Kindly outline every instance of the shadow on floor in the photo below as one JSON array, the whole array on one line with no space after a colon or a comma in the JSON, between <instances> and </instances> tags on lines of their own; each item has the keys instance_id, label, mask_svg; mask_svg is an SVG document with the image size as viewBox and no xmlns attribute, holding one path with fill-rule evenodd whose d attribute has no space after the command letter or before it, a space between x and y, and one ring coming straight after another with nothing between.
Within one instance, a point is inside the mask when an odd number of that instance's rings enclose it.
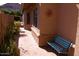
<instances>
[{"instance_id":1,"label":"shadow on floor","mask_svg":"<svg viewBox=\"0 0 79 59\"><path fill-rule=\"evenodd\" d=\"M58 53L48 45L44 46L42 46L40 47L46 50L46 51L55 53L57 56L69 56L66 54L60 54Z\"/></svg>"}]
</instances>

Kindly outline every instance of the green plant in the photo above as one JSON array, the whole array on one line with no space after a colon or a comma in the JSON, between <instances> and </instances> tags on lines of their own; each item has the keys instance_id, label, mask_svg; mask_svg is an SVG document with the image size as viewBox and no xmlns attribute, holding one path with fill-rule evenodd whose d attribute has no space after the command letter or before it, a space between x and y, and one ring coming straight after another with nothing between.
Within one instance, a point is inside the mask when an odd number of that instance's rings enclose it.
<instances>
[{"instance_id":1,"label":"green plant","mask_svg":"<svg viewBox=\"0 0 79 59\"><path fill-rule=\"evenodd\" d=\"M14 24L13 31L15 34L19 33L20 21L14 21Z\"/></svg>"},{"instance_id":2,"label":"green plant","mask_svg":"<svg viewBox=\"0 0 79 59\"><path fill-rule=\"evenodd\" d=\"M6 31L6 33L4 37L4 42L3 40L4 44L3 42L2 45L0 47L0 53L9 53L11 55L19 55L19 50L17 46L16 39L15 38L17 34L18 36L19 32L20 22L13 21L15 22L10 23L7 28Z\"/></svg>"},{"instance_id":3,"label":"green plant","mask_svg":"<svg viewBox=\"0 0 79 59\"><path fill-rule=\"evenodd\" d=\"M20 53L18 48L16 44L16 42L13 42L10 46L11 48L11 52L10 50L11 55L16 55L17 57Z\"/></svg>"}]
</instances>

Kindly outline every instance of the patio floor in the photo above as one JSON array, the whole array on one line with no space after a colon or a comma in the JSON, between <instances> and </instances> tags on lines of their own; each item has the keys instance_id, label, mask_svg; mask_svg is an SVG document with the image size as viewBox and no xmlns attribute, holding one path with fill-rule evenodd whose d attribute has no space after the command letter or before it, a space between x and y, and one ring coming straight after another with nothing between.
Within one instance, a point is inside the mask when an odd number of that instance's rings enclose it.
<instances>
[{"instance_id":1,"label":"patio floor","mask_svg":"<svg viewBox=\"0 0 79 59\"><path fill-rule=\"evenodd\" d=\"M40 48L34 39L34 37L32 35L31 31L25 30L24 28L20 28L20 35L18 45L19 50L20 48L20 56L56 56L56 54L52 52L49 52L42 48Z\"/></svg>"}]
</instances>

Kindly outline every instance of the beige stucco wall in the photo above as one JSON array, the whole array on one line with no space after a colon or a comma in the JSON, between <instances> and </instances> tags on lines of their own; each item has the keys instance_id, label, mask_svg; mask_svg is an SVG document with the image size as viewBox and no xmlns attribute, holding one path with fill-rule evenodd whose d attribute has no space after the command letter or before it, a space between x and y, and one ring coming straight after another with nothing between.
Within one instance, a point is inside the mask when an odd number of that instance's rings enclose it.
<instances>
[{"instance_id":1,"label":"beige stucco wall","mask_svg":"<svg viewBox=\"0 0 79 59\"><path fill-rule=\"evenodd\" d=\"M76 4L61 4L59 5L58 6L57 20L57 30L58 34L59 34L65 38L69 39L70 40L74 43L75 43L76 39L77 23L78 17L78 7L77 9ZM74 48L73 48L72 49L71 48L69 52L71 52L68 54L73 55L74 51Z\"/></svg>"},{"instance_id":2,"label":"beige stucco wall","mask_svg":"<svg viewBox=\"0 0 79 59\"><path fill-rule=\"evenodd\" d=\"M40 9L40 14L39 12L40 16L40 22L39 20L40 27L39 25L41 33L44 34L53 34L56 30L56 7L55 6L57 5L53 4L41 4ZM51 11L51 15L46 14L50 11Z\"/></svg>"},{"instance_id":3,"label":"beige stucco wall","mask_svg":"<svg viewBox=\"0 0 79 59\"><path fill-rule=\"evenodd\" d=\"M57 30L59 34L68 39L69 39L75 43L76 36L77 24L78 14L78 10L75 4L62 4L58 5L58 11L57 16L58 14L57 19Z\"/></svg>"},{"instance_id":4,"label":"beige stucco wall","mask_svg":"<svg viewBox=\"0 0 79 59\"><path fill-rule=\"evenodd\" d=\"M77 23L78 10L75 4L41 4L40 8L38 9L40 9L39 16L39 22L40 36L39 42L41 45L46 44L46 42L51 38L49 37L53 37L53 34L57 33L64 37L65 38L69 39L70 40L74 43L75 43L76 37ZM51 10L52 12L52 13L49 17L47 14L47 10Z\"/></svg>"},{"instance_id":5,"label":"beige stucco wall","mask_svg":"<svg viewBox=\"0 0 79 59\"><path fill-rule=\"evenodd\" d=\"M52 35L56 33L56 4L50 4L44 3L46 4L42 3L41 5L40 3L39 10L39 16L38 14L39 18L38 17L39 21L38 19L39 24L38 22L39 25L38 25L40 32L39 41L39 45L42 46L46 45L48 40L49 40L54 36Z\"/></svg>"},{"instance_id":6,"label":"beige stucco wall","mask_svg":"<svg viewBox=\"0 0 79 59\"><path fill-rule=\"evenodd\" d=\"M79 56L79 4L76 4L76 5L78 9L78 16L77 27L76 38L75 45L75 49L74 54L75 56Z\"/></svg>"},{"instance_id":7,"label":"beige stucco wall","mask_svg":"<svg viewBox=\"0 0 79 59\"><path fill-rule=\"evenodd\" d=\"M78 50L79 46L78 47L79 43L79 40L77 39L79 39L77 34L78 28L77 29L78 25L77 27L78 19L78 9L76 5L77 4L55 4L57 5L53 4L41 4L40 11L41 9L40 14L40 34L41 32L39 39L39 44L40 46L44 46L48 40L49 40L51 36L53 37L53 35L49 35L52 34L57 33L63 37L72 41L76 46L77 47L69 49L69 55L79 55L78 51L79 53L79 48ZM51 17L49 17L46 15L46 11L47 9L51 9L53 13L52 13Z\"/></svg>"}]
</instances>

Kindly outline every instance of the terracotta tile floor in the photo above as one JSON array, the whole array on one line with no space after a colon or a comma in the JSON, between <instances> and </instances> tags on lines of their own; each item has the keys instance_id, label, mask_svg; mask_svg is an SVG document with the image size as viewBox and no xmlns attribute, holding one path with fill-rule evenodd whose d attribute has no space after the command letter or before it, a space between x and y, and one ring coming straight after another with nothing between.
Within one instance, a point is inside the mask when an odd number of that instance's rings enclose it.
<instances>
[{"instance_id":1,"label":"terracotta tile floor","mask_svg":"<svg viewBox=\"0 0 79 59\"><path fill-rule=\"evenodd\" d=\"M55 56L57 55L52 52L49 52L42 48L40 48L34 39L34 37L32 35L31 31L25 30L24 28L20 28L20 35L19 39L18 46L20 50L20 56Z\"/></svg>"}]
</instances>

